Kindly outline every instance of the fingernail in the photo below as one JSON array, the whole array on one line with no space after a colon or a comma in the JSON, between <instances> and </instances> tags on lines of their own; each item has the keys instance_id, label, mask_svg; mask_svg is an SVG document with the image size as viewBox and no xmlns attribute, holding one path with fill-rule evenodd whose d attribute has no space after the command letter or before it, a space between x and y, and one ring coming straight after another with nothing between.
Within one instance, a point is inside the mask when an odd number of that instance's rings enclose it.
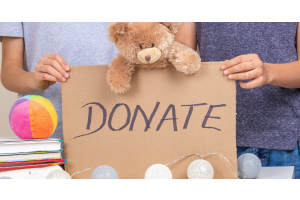
<instances>
[{"instance_id":1,"label":"fingernail","mask_svg":"<svg viewBox=\"0 0 300 200\"><path fill-rule=\"evenodd\" d=\"M65 82L67 80L63 77L62 76L62 81Z\"/></svg>"},{"instance_id":2,"label":"fingernail","mask_svg":"<svg viewBox=\"0 0 300 200\"><path fill-rule=\"evenodd\" d=\"M231 79L233 78L233 75L229 75L228 78Z\"/></svg>"},{"instance_id":3,"label":"fingernail","mask_svg":"<svg viewBox=\"0 0 300 200\"><path fill-rule=\"evenodd\" d=\"M68 75L70 74L66 73L63 75L67 78L70 76Z\"/></svg>"},{"instance_id":4,"label":"fingernail","mask_svg":"<svg viewBox=\"0 0 300 200\"><path fill-rule=\"evenodd\" d=\"M228 69L227 71L226 69L224 72L225 75L228 75L229 73Z\"/></svg>"},{"instance_id":5,"label":"fingernail","mask_svg":"<svg viewBox=\"0 0 300 200\"><path fill-rule=\"evenodd\" d=\"M65 65L65 69L68 70L70 69L68 65Z\"/></svg>"},{"instance_id":6,"label":"fingernail","mask_svg":"<svg viewBox=\"0 0 300 200\"><path fill-rule=\"evenodd\" d=\"M222 64L221 69L225 69L225 67L227 66L223 65Z\"/></svg>"}]
</instances>

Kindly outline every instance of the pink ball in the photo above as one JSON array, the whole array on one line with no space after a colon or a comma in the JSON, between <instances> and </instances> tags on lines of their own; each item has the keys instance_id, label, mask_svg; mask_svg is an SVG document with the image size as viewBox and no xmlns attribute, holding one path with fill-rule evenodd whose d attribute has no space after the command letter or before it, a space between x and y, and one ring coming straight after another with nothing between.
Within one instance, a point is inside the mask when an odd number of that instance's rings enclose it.
<instances>
[{"instance_id":1,"label":"pink ball","mask_svg":"<svg viewBox=\"0 0 300 200\"><path fill-rule=\"evenodd\" d=\"M56 129L57 123L57 114L55 109L52 103L47 99L43 97L35 95L27 95L17 100L11 108L9 116L9 120L11 128L15 134L19 137L23 139L43 139L48 137L52 135Z\"/></svg>"}]
</instances>

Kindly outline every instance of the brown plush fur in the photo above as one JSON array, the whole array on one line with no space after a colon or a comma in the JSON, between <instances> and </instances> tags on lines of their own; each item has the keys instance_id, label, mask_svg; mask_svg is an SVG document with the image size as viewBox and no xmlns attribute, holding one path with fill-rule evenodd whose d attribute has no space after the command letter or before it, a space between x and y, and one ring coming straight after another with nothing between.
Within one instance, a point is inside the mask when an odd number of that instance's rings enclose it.
<instances>
[{"instance_id":1,"label":"brown plush fur","mask_svg":"<svg viewBox=\"0 0 300 200\"><path fill-rule=\"evenodd\" d=\"M188 47L175 41L174 40L175 35L181 23L177 22L114 22L108 28L108 34L110 41L115 43L120 52L117 56L111 63L107 75L107 81L113 91L117 93L124 93L130 89L130 84L131 76L134 71L135 67L139 67L148 69L165 67L172 64L177 70L186 74L193 74L199 70L201 62L199 55L195 51Z\"/></svg>"}]
</instances>

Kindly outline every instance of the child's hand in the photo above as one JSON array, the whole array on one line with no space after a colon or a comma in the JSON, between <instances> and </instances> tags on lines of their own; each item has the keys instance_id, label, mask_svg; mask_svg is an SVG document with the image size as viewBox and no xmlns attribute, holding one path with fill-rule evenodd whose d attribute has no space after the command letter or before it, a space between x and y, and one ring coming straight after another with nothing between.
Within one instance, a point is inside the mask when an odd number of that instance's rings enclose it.
<instances>
[{"instance_id":1,"label":"child's hand","mask_svg":"<svg viewBox=\"0 0 300 200\"><path fill-rule=\"evenodd\" d=\"M224 75L227 75L229 79L236 80L251 80L248 82L240 81L240 85L242 88L249 89L262 86L269 83L270 77L270 71L267 64L263 63L257 54L248 54L246 55L242 55L226 61L221 67L222 70L224 70Z\"/></svg>"},{"instance_id":2,"label":"child's hand","mask_svg":"<svg viewBox=\"0 0 300 200\"><path fill-rule=\"evenodd\" d=\"M65 82L68 77L69 79L69 74L66 72L70 70L70 68L68 65L64 60L61 55L57 54L46 54L45 56L39 59L38 63L35 67L34 80L34 86L36 90L44 90L48 88L48 87L56 82Z\"/></svg>"}]
</instances>

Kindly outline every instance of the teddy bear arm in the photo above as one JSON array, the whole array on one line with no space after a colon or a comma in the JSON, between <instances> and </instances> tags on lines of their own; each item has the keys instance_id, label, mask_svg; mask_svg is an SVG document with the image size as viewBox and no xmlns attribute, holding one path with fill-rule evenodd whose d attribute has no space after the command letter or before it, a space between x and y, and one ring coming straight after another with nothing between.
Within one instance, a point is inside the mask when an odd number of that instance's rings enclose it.
<instances>
[{"instance_id":1,"label":"teddy bear arm","mask_svg":"<svg viewBox=\"0 0 300 200\"><path fill-rule=\"evenodd\" d=\"M113 59L109 66L109 69L107 75L107 80L110 87L115 93L123 93L127 92L130 88L131 87L130 83L132 74L133 73L135 68L135 64L128 62L125 57L122 54L118 54L116 58Z\"/></svg>"},{"instance_id":2,"label":"teddy bear arm","mask_svg":"<svg viewBox=\"0 0 300 200\"><path fill-rule=\"evenodd\" d=\"M172 45L171 49L169 53L169 62L179 71L184 73L185 74L191 74L196 73L199 69L201 65L201 60L197 52L190 48L178 42L174 41Z\"/></svg>"}]
</instances>

